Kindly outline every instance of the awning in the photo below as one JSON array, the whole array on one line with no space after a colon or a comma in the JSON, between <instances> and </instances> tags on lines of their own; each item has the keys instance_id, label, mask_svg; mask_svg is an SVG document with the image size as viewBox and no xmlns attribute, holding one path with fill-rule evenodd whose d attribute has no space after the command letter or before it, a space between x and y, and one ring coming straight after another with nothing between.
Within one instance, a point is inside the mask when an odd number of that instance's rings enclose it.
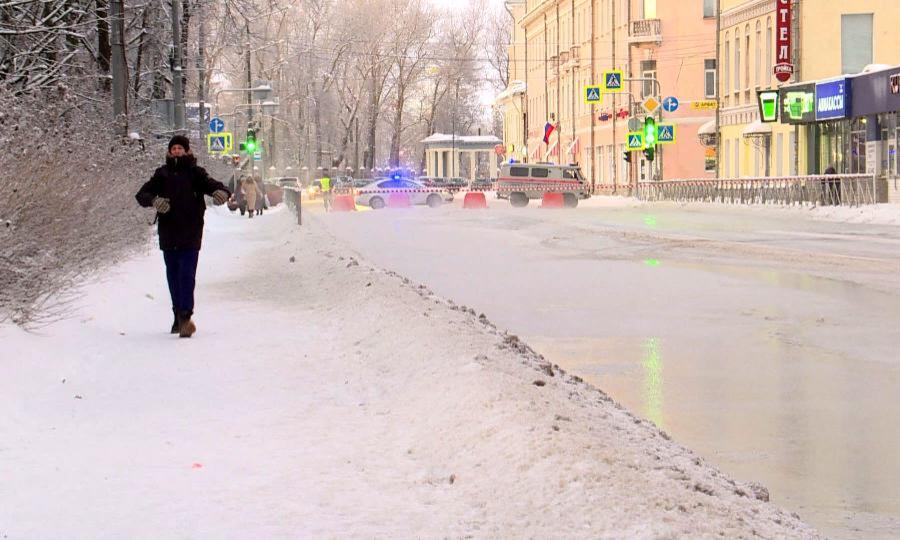
<instances>
[{"instance_id":1,"label":"awning","mask_svg":"<svg viewBox=\"0 0 900 540\"><path fill-rule=\"evenodd\" d=\"M764 123L759 120L756 120L750 124L742 131L742 135L744 138L771 134L772 128L770 123Z\"/></svg>"},{"instance_id":2,"label":"awning","mask_svg":"<svg viewBox=\"0 0 900 540\"><path fill-rule=\"evenodd\" d=\"M716 135L716 124L715 120L711 120L701 125L698 131L698 135L702 136L703 135Z\"/></svg>"}]
</instances>

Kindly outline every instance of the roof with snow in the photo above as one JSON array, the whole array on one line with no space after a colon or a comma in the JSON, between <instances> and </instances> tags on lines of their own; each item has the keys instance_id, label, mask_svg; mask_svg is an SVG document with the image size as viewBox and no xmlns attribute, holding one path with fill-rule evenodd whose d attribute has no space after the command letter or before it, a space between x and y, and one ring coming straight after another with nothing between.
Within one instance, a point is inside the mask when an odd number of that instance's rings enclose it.
<instances>
[{"instance_id":1,"label":"roof with snow","mask_svg":"<svg viewBox=\"0 0 900 540\"><path fill-rule=\"evenodd\" d=\"M468 136L436 133L420 141L428 148L450 147L454 145L458 148L470 150L492 150L496 144L502 144L501 140L495 136Z\"/></svg>"}]
</instances>

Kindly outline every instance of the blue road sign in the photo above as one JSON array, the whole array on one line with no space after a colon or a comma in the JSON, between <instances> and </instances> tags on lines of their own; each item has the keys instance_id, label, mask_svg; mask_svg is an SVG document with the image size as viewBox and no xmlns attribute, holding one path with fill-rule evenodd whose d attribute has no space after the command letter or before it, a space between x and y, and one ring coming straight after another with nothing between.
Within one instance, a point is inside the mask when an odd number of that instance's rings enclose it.
<instances>
[{"instance_id":1,"label":"blue road sign","mask_svg":"<svg viewBox=\"0 0 900 540\"><path fill-rule=\"evenodd\" d=\"M586 102L597 102L601 101L600 87L592 86L591 87L587 87L586 92Z\"/></svg>"},{"instance_id":2,"label":"blue road sign","mask_svg":"<svg viewBox=\"0 0 900 540\"><path fill-rule=\"evenodd\" d=\"M225 123L220 118L216 117L211 119L209 123L209 130L214 133L218 133L224 131L225 127Z\"/></svg>"},{"instance_id":3,"label":"blue road sign","mask_svg":"<svg viewBox=\"0 0 900 540\"><path fill-rule=\"evenodd\" d=\"M673 96L671 96L664 99L662 106L665 111L671 113L675 112L679 107L679 102L677 98Z\"/></svg>"},{"instance_id":4,"label":"blue road sign","mask_svg":"<svg viewBox=\"0 0 900 540\"><path fill-rule=\"evenodd\" d=\"M622 88L622 76L621 72L617 71L611 71L605 73L605 85L608 90L617 90Z\"/></svg>"},{"instance_id":5,"label":"blue road sign","mask_svg":"<svg viewBox=\"0 0 900 540\"><path fill-rule=\"evenodd\" d=\"M672 143L676 142L676 132L674 124L659 124L657 127L657 143L662 144Z\"/></svg>"},{"instance_id":6,"label":"blue road sign","mask_svg":"<svg viewBox=\"0 0 900 540\"><path fill-rule=\"evenodd\" d=\"M209 138L208 145L209 151L214 152L225 152L227 147L226 136L214 136Z\"/></svg>"}]
</instances>

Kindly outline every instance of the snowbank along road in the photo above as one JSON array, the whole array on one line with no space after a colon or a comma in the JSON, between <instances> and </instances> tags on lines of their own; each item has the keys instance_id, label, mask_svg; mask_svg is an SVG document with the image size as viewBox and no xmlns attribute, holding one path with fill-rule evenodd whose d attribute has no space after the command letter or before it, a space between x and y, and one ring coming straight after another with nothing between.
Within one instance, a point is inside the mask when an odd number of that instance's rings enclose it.
<instances>
[{"instance_id":1,"label":"snowbank along road","mask_svg":"<svg viewBox=\"0 0 900 540\"><path fill-rule=\"evenodd\" d=\"M318 219L340 242L379 265L430 285L438 294L473 307L499 325L517 333L541 353L592 382L640 416L651 421L738 478L758 480L772 489L773 499L807 519L833 538L900 538L900 430L900 361L898 357L900 301L900 212L887 206L860 209L785 209L666 204L644 205L628 199L594 198L573 211L509 208L507 202L492 200L489 211L465 211L457 205L434 210L329 214Z\"/></svg>"},{"instance_id":2,"label":"snowbank along road","mask_svg":"<svg viewBox=\"0 0 900 540\"><path fill-rule=\"evenodd\" d=\"M503 332L481 314L349 253L321 230L321 220L299 231L287 212L273 212L250 221L217 210L210 213L200 273L196 316L199 332L189 341L167 335L170 314L160 254L153 250L87 285L70 318L32 333L0 325L6 361L0 364L0 534L4 538L395 538L478 537L589 538L816 538L818 533L769 501L764 488L735 481L646 421L629 413L604 394L540 356L516 336Z\"/></svg>"}]
</instances>

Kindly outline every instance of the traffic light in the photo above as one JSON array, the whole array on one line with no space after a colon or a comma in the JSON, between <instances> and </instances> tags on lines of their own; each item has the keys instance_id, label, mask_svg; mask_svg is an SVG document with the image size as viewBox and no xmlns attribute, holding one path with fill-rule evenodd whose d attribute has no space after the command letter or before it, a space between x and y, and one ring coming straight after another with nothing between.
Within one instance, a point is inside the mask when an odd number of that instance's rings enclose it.
<instances>
[{"instance_id":1,"label":"traffic light","mask_svg":"<svg viewBox=\"0 0 900 540\"><path fill-rule=\"evenodd\" d=\"M645 159L649 162L653 162L655 157L655 148L651 147L648 147L644 149L644 151Z\"/></svg>"},{"instance_id":2,"label":"traffic light","mask_svg":"<svg viewBox=\"0 0 900 540\"><path fill-rule=\"evenodd\" d=\"M244 145L244 150L249 154L254 154L258 148L256 137L256 129L248 129L246 139Z\"/></svg>"},{"instance_id":3,"label":"traffic light","mask_svg":"<svg viewBox=\"0 0 900 540\"><path fill-rule=\"evenodd\" d=\"M629 151L625 151L624 154L624 159L627 163L631 163L632 161L631 152Z\"/></svg>"},{"instance_id":4,"label":"traffic light","mask_svg":"<svg viewBox=\"0 0 900 540\"><path fill-rule=\"evenodd\" d=\"M658 134L657 131L657 125L655 119L651 116L647 116L644 123L644 144L646 149L652 149L656 147Z\"/></svg>"}]
</instances>

